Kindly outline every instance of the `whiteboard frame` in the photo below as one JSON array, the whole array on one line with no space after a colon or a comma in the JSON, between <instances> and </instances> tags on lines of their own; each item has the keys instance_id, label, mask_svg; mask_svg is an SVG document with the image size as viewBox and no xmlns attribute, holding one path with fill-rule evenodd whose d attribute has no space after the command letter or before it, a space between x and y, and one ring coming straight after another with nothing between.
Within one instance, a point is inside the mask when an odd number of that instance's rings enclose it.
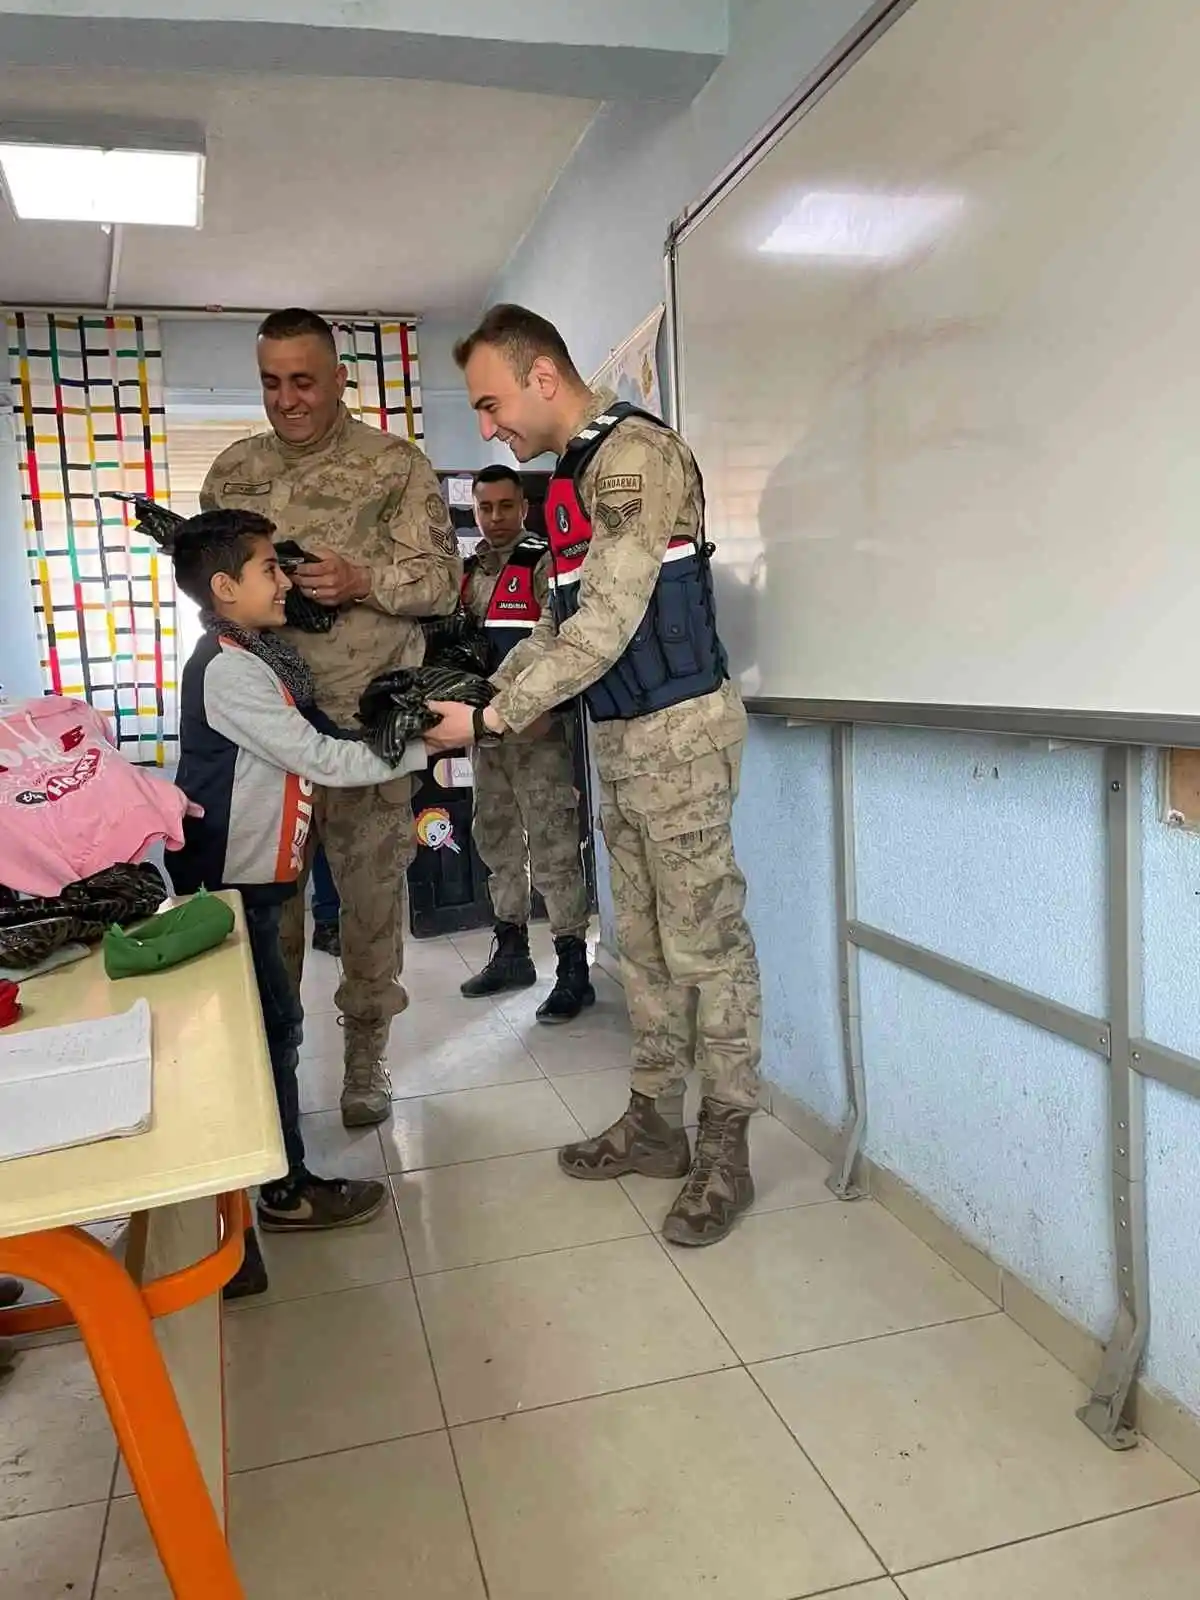
<instances>
[{"instance_id":1,"label":"whiteboard frame","mask_svg":"<svg viewBox=\"0 0 1200 1600\"><path fill-rule=\"evenodd\" d=\"M746 699L749 712L810 722L900 726L1106 744L1200 748L1200 717L1076 710L761 696ZM696 200L687 206L670 226L664 246L667 378L664 396L669 422L681 429L684 418L685 374L679 321L678 248L744 178L749 175L917 0L878 0L803 82L797 90Z\"/></svg>"}]
</instances>

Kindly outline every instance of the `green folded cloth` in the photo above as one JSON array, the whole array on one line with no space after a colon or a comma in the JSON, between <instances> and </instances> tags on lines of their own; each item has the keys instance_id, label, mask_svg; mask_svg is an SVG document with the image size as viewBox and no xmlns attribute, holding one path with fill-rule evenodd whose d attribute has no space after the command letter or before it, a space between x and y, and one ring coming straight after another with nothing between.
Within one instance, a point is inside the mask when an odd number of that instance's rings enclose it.
<instances>
[{"instance_id":1,"label":"green folded cloth","mask_svg":"<svg viewBox=\"0 0 1200 1600\"><path fill-rule=\"evenodd\" d=\"M115 925L104 934L103 947L106 974L111 979L142 975L168 969L218 945L233 931L235 921L233 913L225 902L201 890L196 896L179 906L125 930Z\"/></svg>"}]
</instances>

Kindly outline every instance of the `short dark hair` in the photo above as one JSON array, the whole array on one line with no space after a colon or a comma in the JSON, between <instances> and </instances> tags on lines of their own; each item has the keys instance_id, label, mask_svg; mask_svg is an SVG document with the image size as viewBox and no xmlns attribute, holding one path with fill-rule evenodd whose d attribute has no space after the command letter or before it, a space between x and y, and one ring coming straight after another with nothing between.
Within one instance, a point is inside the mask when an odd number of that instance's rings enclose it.
<instances>
[{"instance_id":1,"label":"short dark hair","mask_svg":"<svg viewBox=\"0 0 1200 1600\"><path fill-rule=\"evenodd\" d=\"M493 346L501 351L520 380L526 380L535 361L540 357L550 357L565 377L582 382L565 341L555 325L535 312L519 305L503 303L489 309L475 329L457 342L454 348L454 358L460 369L464 369L477 347L481 345Z\"/></svg>"},{"instance_id":2,"label":"short dark hair","mask_svg":"<svg viewBox=\"0 0 1200 1600\"><path fill-rule=\"evenodd\" d=\"M175 578L178 588L204 610L212 607L211 580L220 573L237 579L254 553L256 541L273 538L276 524L258 513L232 509L218 509L204 512L182 523L175 532L172 551Z\"/></svg>"},{"instance_id":3,"label":"short dark hair","mask_svg":"<svg viewBox=\"0 0 1200 1600\"><path fill-rule=\"evenodd\" d=\"M494 464L482 469L475 474L473 481L473 492L486 485L509 481L513 482L522 498L527 497L521 474L515 469L502 464Z\"/></svg>"},{"instance_id":4,"label":"short dark hair","mask_svg":"<svg viewBox=\"0 0 1200 1600\"><path fill-rule=\"evenodd\" d=\"M315 335L336 357L337 347L333 329L329 322L317 313L303 308L292 307L270 313L262 322L257 331L257 337L266 340L287 340Z\"/></svg>"}]
</instances>

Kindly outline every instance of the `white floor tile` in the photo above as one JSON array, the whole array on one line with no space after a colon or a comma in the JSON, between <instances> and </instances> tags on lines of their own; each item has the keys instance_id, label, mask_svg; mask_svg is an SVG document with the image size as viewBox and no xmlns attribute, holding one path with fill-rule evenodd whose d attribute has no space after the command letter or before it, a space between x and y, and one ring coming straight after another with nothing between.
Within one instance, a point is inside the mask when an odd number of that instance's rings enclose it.
<instances>
[{"instance_id":1,"label":"white floor tile","mask_svg":"<svg viewBox=\"0 0 1200 1600\"><path fill-rule=\"evenodd\" d=\"M1099 1522L900 1578L900 1585L906 1600L1192 1600L1200 1589L1200 1496L1193 1497Z\"/></svg>"},{"instance_id":2,"label":"white floor tile","mask_svg":"<svg viewBox=\"0 0 1200 1600\"><path fill-rule=\"evenodd\" d=\"M540 1079L394 1101L392 1119L382 1130L388 1165L396 1173L553 1148L582 1136L580 1128L550 1083Z\"/></svg>"},{"instance_id":3,"label":"white floor tile","mask_svg":"<svg viewBox=\"0 0 1200 1600\"><path fill-rule=\"evenodd\" d=\"M646 1233L646 1224L617 1183L590 1184L573 1180L560 1173L554 1154L549 1152L515 1156L410 1174L392 1179L413 1273L425 1274Z\"/></svg>"},{"instance_id":4,"label":"white floor tile","mask_svg":"<svg viewBox=\"0 0 1200 1600\"><path fill-rule=\"evenodd\" d=\"M95 1575L106 1508L102 1503L0 1520L0 1592L6 1600L49 1600L54 1597L88 1596ZM4 1400L0 1394L0 1412Z\"/></svg>"},{"instance_id":5,"label":"white floor tile","mask_svg":"<svg viewBox=\"0 0 1200 1600\"><path fill-rule=\"evenodd\" d=\"M418 1291L449 1422L472 1421L731 1366L737 1359L655 1241L646 1236L420 1278Z\"/></svg>"},{"instance_id":6,"label":"white floor tile","mask_svg":"<svg viewBox=\"0 0 1200 1600\"><path fill-rule=\"evenodd\" d=\"M1148 1443L1130 1452L1107 1451L1075 1418L1087 1395L1083 1387L1008 1319L1000 1314L827 1350L755 1369L756 1377L816 1466L893 1573L1049 1532L1194 1490L1193 1480Z\"/></svg>"},{"instance_id":7,"label":"white floor tile","mask_svg":"<svg viewBox=\"0 0 1200 1600\"><path fill-rule=\"evenodd\" d=\"M461 1030L406 1053L404 1041L394 1037L388 1059L395 1099L405 1099L460 1090L542 1079L541 1070L517 1037L497 1018L484 1025Z\"/></svg>"},{"instance_id":8,"label":"white floor tile","mask_svg":"<svg viewBox=\"0 0 1200 1600\"><path fill-rule=\"evenodd\" d=\"M322 1177L357 1178L371 1178L381 1176L385 1170L384 1154L378 1131L375 1127L346 1129L337 1110L302 1115L301 1130L305 1145L305 1160L309 1170Z\"/></svg>"},{"instance_id":9,"label":"white floor tile","mask_svg":"<svg viewBox=\"0 0 1200 1600\"><path fill-rule=\"evenodd\" d=\"M878 1575L879 1565L780 1422L741 1370L665 1384L456 1429L456 1449L492 1600L696 1600L772 1600L811 1595Z\"/></svg>"},{"instance_id":10,"label":"white floor tile","mask_svg":"<svg viewBox=\"0 0 1200 1600\"><path fill-rule=\"evenodd\" d=\"M117 1455L116 1441L85 1350L78 1342L26 1350L18 1355L14 1371L0 1382L0 1517L24 1515L104 1500L109 1494Z\"/></svg>"},{"instance_id":11,"label":"white floor tile","mask_svg":"<svg viewBox=\"0 0 1200 1600\"><path fill-rule=\"evenodd\" d=\"M752 1362L996 1311L991 1303L872 1201L848 1205L814 1205L744 1218L727 1240L710 1249L677 1251L677 1265L745 1362Z\"/></svg>"},{"instance_id":12,"label":"white floor tile","mask_svg":"<svg viewBox=\"0 0 1200 1600\"><path fill-rule=\"evenodd\" d=\"M438 1429L443 1420L411 1284L394 1282L244 1311L227 1322L229 1433L231 1469L239 1471Z\"/></svg>"},{"instance_id":13,"label":"white floor tile","mask_svg":"<svg viewBox=\"0 0 1200 1600\"><path fill-rule=\"evenodd\" d=\"M421 1600L483 1600L484 1592L447 1436L443 1432L296 1462L235 1476L230 1483L230 1532L235 1562L249 1600L349 1600L354 1597L413 1595ZM115 1502L106 1538L96 1600L171 1600L138 1503L132 1499Z\"/></svg>"}]
</instances>

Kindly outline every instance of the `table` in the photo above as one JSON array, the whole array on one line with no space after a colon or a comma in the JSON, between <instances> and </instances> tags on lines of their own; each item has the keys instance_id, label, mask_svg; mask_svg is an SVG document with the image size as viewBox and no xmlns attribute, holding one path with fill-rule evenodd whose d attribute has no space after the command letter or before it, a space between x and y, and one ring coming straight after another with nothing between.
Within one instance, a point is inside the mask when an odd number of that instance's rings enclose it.
<instances>
[{"instance_id":1,"label":"table","mask_svg":"<svg viewBox=\"0 0 1200 1600\"><path fill-rule=\"evenodd\" d=\"M236 930L222 946L163 974L109 982L100 953L22 985L22 1031L122 1012L144 995L152 1010L153 1124L145 1134L0 1163L0 1271L34 1280L59 1295L61 1303L0 1312L0 1333L26 1332L77 1321L174 1594L187 1600L239 1600L242 1595L225 1543L226 1473L220 1289L241 1262L246 1187L284 1175L287 1169L253 968L238 895L223 895L235 911ZM81 1230L81 1224L129 1215L134 1218L125 1264L118 1261Z\"/></svg>"}]
</instances>

